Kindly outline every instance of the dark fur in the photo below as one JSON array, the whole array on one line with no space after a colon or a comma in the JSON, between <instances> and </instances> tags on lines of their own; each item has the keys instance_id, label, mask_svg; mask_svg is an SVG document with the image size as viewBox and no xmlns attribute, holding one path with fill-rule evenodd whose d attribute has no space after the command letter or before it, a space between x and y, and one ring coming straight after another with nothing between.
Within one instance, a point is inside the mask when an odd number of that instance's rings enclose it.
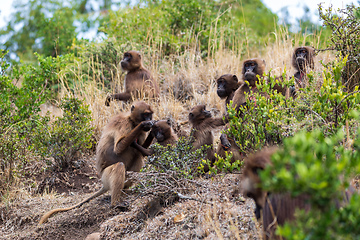
<instances>
[{"instance_id":1,"label":"dark fur","mask_svg":"<svg viewBox=\"0 0 360 240\"><path fill-rule=\"evenodd\" d=\"M207 156L205 157L213 163L215 159L213 147L213 135L212 130L217 127L226 125L227 119L223 120L223 118L213 118L210 112L211 111L207 111L205 105L197 105L190 110L189 117L189 121L192 127L191 134L194 140L193 145L194 150L198 149L205 145L211 146L207 151Z\"/></svg>"},{"instance_id":2,"label":"dark fur","mask_svg":"<svg viewBox=\"0 0 360 240\"><path fill-rule=\"evenodd\" d=\"M217 82L217 92L218 96L222 99L226 99L225 102L225 109L227 110L231 100L233 99L235 92L243 83L242 81L238 81L236 75L229 74L225 74L218 78L216 82ZM235 160L241 159L240 149L238 147L235 143L234 139L228 138L226 134L221 134L219 143L216 152L220 157L225 158L226 156L225 151L233 152L232 162L235 162ZM229 127L225 126L224 131Z\"/></svg>"},{"instance_id":3,"label":"dark fur","mask_svg":"<svg viewBox=\"0 0 360 240\"><path fill-rule=\"evenodd\" d=\"M148 98L157 98L159 95L159 88L158 84L152 77L150 72L143 66L141 56L139 52L135 51L129 51L124 54L123 60L120 63L123 70L127 72L125 79L125 92L121 93L114 94L107 97L105 104L107 106L109 106L110 101L113 100L127 101L131 99L131 97L138 99L144 96Z\"/></svg>"},{"instance_id":4,"label":"dark fur","mask_svg":"<svg viewBox=\"0 0 360 240\"><path fill-rule=\"evenodd\" d=\"M225 107L227 110L227 106L231 103L230 102L233 98L235 92L243 83L242 81L238 81L238 79L236 75L228 74L224 74L226 75L223 75L216 80L217 84L217 95L222 99L226 99L225 102Z\"/></svg>"},{"instance_id":5,"label":"dark fur","mask_svg":"<svg viewBox=\"0 0 360 240\"><path fill-rule=\"evenodd\" d=\"M270 148L258 152L247 159L246 159L243 170L242 183L243 194L248 197L254 199L256 205L255 214L258 220L259 220L261 216L260 212L263 211L263 239L281 239L275 236L275 232L277 225L283 225L285 222L294 220L294 213L297 208L306 210L306 211L310 210L310 204L306 203L309 197L303 194L296 197L291 197L289 193L277 194L269 194L261 189L261 181L258 173L263 170L267 165L271 165L271 156L278 148ZM341 204L337 203L338 206L349 201L349 199L355 189L351 185L346 192L343 200ZM276 216L276 222L274 220Z\"/></svg>"},{"instance_id":6,"label":"dark fur","mask_svg":"<svg viewBox=\"0 0 360 240\"><path fill-rule=\"evenodd\" d=\"M153 126L149 136L144 144L146 146L150 145L154 137L156 140L156 142L163 146L167 146L168 144L173 145L177 142L178 138L176 134L174 133L172 128L170 119L166 120L164 120L156 121ZM141 152L143 156L149 156L153 154L155 152L151 149L146 149L141 147L141 145L136 142L133 142L131 146L137 149Z\"/></svg>"},{"instance_id":7,"label":"dark fur","mask_svg":"<svg viewBox=\"0 0 360 240\"><path fill-rule=\"evenodd\" d=\"M295 69L296 69L296 73L294 75L295 80L295 84L302 88L305 87L304 82L305 84L304 79L306 79L307 68L314 69L314 57L315 53L313 48L305 46L300 46L302 47L296 47L293 54L292 59L292 64Z\"/></svg>"},{"instance_id":8,"label":"dark fur","mask_svg":"<svg viewBox=\"0 0 360 240\"><path fill-rule=\"evenodd\" d=\"M144 165L143 156L139 150L129 146L136 141L142 147L147 149L148 145L142 145L145 143L150 144L146 140L146 131L150 130L153 124L152 117L153 112L150 106L144 102L135 102L131 109L131 112L126 114L120 113L111 120L105 128L99 142L96 154L97 160L97 169L100 173L107 167L118 162L123 162L127 171L134 171L139 172Z\"/></svg>"},{"instance_id":9,"label":"dark fur","mask_svg":"<svg viewBox=\"0 0 360 240\"><path fill-rule=\"evenodd\" d=\"M90 200L110 191L111 197L111 205L115 205L120 202L122 194L122 189L129 183L125 183L125 171L134 171L139 172L144 164L142 152L130 146L135 141L141 144L146 143L146 131L150 130L153 124L151 120L153 111L152 111L150 106L144 102L138 102L133 105L129 114L119 114L112 119L105 128L98 143L96 151L96 164L99 176L100 176L103 184L102 188L97 192L85 200L71 207L51 210L43 215L39 222L39 224L46 222L49 217L56 213L68 211L77 207L79 207ZM139 147L146 149L147 146L144 145Z\"/></svg>"}]
</instances>

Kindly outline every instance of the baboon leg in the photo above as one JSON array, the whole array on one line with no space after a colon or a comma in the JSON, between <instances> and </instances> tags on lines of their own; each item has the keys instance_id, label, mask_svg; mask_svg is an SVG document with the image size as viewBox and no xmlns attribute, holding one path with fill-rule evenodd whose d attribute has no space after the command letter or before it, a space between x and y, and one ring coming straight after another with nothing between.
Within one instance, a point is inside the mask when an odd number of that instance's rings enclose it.
<instances>
[{"instance_id":1,"label":"baboon leg","mask_svg":"<svg viewBox=\"0 0 360 240\"><path fill-rule=\"evenodd\" d=\"M112 165L106 168L103 173L102 178L102 179L104 186L108 186L110 190L111 198L111 205L113 206L121 200L122 193L123 187L124 189L125 175L125 166L122 162L118 162L118 163Z\"/></svg>"}]
</instances>

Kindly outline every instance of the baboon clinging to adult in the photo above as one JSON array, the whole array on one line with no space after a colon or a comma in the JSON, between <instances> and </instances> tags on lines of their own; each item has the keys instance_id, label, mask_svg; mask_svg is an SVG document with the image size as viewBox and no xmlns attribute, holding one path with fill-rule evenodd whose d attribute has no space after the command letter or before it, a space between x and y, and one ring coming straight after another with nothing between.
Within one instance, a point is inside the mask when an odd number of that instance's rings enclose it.
<instances>
[{"instance_id":1,"label":"baboon clinging to adult","mask_svg":"<svg viewBox=\"0 0 360 240\"><path fill-rule=\"evenodd\" d=\"M124 53L124 57L120 63L122 69L127 72L124 82L125 92L111 95L106 98L105 106L109 106L111 100L129 101L132 97L137 99L143 96L150 98L157 98L159 95L159 87L157 82L152 78L151 74L143 65L140 52L135 51L129 51Z\"/></svg>"},{"instance_id":2,"label":"baboon clinging to adult","mask_svg":"<svg viewBox=\"0 0 360 240\"><path fill-rule=\"evenodd\" d=\"M189 117L189 121L191 124L192 129L191 130L191 138L192 136L194 141L193 144L193 149L195 150L200 148L205 145L211 146L207 151L206 159L210 160L212 164L215 159L213 147L213 135L212 130L217 127L224 126L227 122L227 118L223 119L224 118L213 118L210 112L206 110L206 105L197 105L190 110Z\"/></svg>"},{"instance_id":3,"label":"baboon clinging to adult","mask_svg":"<svg viewBox=\"0 0 360 240\"><path fill-rule=\"evenodd\" d=\"M104 129L96 149L96 165L98 173L101 178L103 185L101 189L96 193L80 203L68 208L55 209L44 214L39 223L40 224L46 222L49 217L58 212L65 212L80 206L94 198L95 198L109 191L111 195L111 205L114 206L120 202L122 194L122 190L125 186L125 171L134 171L139 172L144 164L142 153L130 145L135 141L140 144L142 148L149 147L143 144L148 142L146 138L146 132L150 130L153 125L152 116L153 112L150 106L144 102L135 102L131 108L131 113L121 113L112 118Z\"/></svg>"},{"instance_id":4,"label":"baboon clinging to adult","mask_svg":"<svg viewBox=\"0 0 360 240\"><path fill-rule=\"evenodd\" d=\"M154 138L159 145L163 146L167 146L168 144L173 145L178 141L178 137L174 132L171 125L171 120L169 119L167 120L163 120L155 121L155 122L146 141L143 145L149 146ZM148 149L143 147L136 142L133 142L131 146L137 149L141 152L143 156L149 156L153 154L154 153L153 149Z\"/></svg>"}]
</instances>

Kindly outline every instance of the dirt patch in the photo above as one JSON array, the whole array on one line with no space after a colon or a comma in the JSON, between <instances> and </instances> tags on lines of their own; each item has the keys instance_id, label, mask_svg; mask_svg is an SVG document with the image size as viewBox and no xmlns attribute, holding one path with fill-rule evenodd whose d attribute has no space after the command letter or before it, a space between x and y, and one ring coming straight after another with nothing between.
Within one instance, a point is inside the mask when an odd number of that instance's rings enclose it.
<instances>
[{"instance_id":1,"label":"dirt patch","mask_svg":"<svg viewBox=\"0 0 360 240\"><path fill-rule=\"evenodd\" d=\"M89 234L100 231L102 239L142 239L217 239L221 236L226 239L233 239L237 237L244 239L258 239L258 226L253 215L253 200L244 199L236 193L239 181L238 174L228 174L224 176L217 176L212 179L197 179L180 193L197 200L172 198L165 194L162 198L157 192L149 195L143 195L135 189L127 191L124 199L128 204L128 208L111 208L110 203L110 196L105 195L85 204L79 208L50 217L49 221L40 226L37 225L40 218L45 212L55 208L70 206L90 196L93 193L86 193L82 190L66 192L57 195L51 194L18 200L6 206L1 206L0 210L1 232L0 239L84 239ZM98 190L101 186L97 180L93 180L95 185L94 190Z\"/></svg>"}]
</instances>

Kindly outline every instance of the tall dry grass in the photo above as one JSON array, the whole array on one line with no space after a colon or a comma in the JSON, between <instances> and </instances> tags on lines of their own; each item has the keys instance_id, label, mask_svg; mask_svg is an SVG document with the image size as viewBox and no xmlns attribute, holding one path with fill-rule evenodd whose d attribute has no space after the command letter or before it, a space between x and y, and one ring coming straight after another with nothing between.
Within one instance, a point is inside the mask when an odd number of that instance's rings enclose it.
<instances>
[{"instance_id":1,"label":"tall dry grass","mask_svg":"<svg viewBox=\"0 0 360 240\"><path fill-rule=\"evenodd\" d=\"M217 116L221 116L224 112L224 101L220 100L216 93L215 79L226 73L236 74L240 79L242 63L245 59L257 57L265 60L267 73L270 69L272 74L279 75L285 70L289 78L295 71L291 65L291 57L295 46L305 45L305 42L310 42L313 47L319 47L319 35L290 35L286 29L281 29L269 34L269 41L260 49L240 49L247 46L241 43L244 39L239 40L238 48L231 50L226 49L222 41L205 60L201 57L195 45L182 54L174 55L161 59L161 45L146 51L143 55L143 63L152 73L154 78L160 83L161 95L159 102L149 102L155 111L154 119L171 118L179 122L186 120L190 108L198 104L204 104ZM105 88L100 76L103 66L95 64L91 56L88 60L79 57L70 67L60 72L59 77L64 86L60 97L73 94L77 97L83 99L88 103L93 116L93 124L96 130L96 136L100 134L101 130L111 117L121 111L128 111L130 103L112 102L110 108L104 105L107 94L123 91L123 85L124 75L121 71L120 66L116 66L116 72L111 80L113 82L110 92ZM320 62L326 63L334 59L334 55L329 51L320 53L316 56L314 72L319 75L318 80L321 81L322 66ZM70 71L75 77L75 87L71 92L64 82ZM83 69L91 69L93 73L85 77L92 80L85 83L81 80L87 72ZM242 57L239 53L244 50L249 53ZM141 52L143 49L134 49Z\"/></svg>"}]
</instances>

